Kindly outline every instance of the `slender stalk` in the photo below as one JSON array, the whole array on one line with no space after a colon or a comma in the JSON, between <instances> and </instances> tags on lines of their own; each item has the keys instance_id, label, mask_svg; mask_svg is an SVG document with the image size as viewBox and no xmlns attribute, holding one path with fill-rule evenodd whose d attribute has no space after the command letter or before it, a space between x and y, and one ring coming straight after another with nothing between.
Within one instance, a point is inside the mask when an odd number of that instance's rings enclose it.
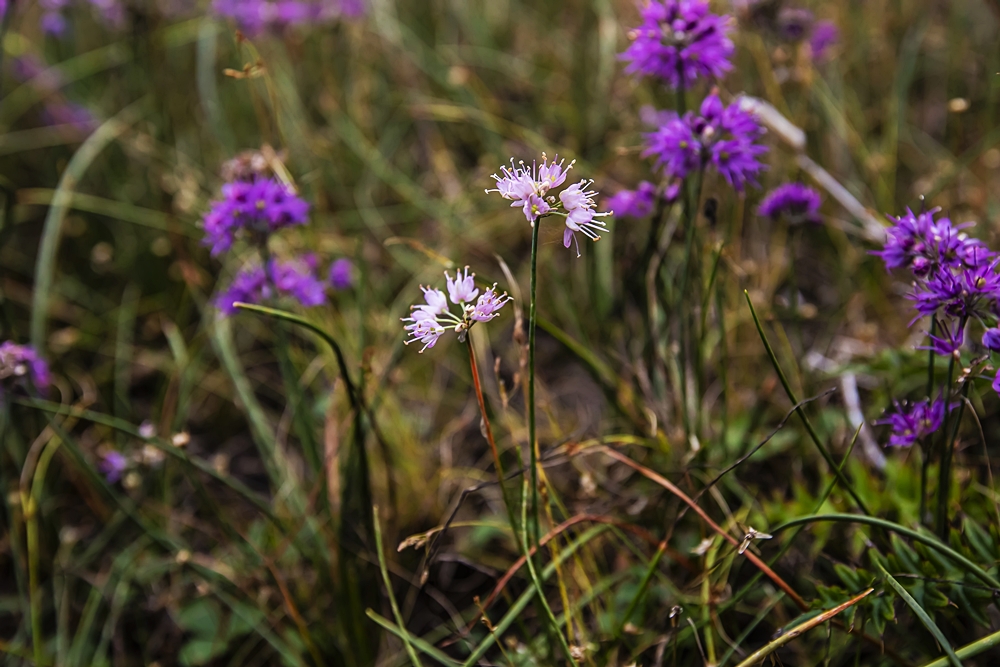
<instances>
[{"instance_id":1,"label":"slender stalk","mask_svg":"<svg viewBox=\"0 0 1000 667\"><path fill-rule=\"evenodd\" d=\"M480 410L484 431L494 459L498 482L515 541L517 541L519 530L514 511L514 507L505 482L505 475L498 449L495 442L490 421L486 409L484 397L482 390L478 368L470 337L467 342L469 356L470 370L477 399Z\"/></svg>"},{"instance_id":2,"label":"slender stalk","mask_svg":"<svg viewBox=\"0 0 1000 667\"><path fill-rule=\"evenodd\" d=\"M937 532L942 540L947 540L948 530L948 502L950 494L951 478L951 468L958 430L960 426L966 405L966 399L970 384L967 380L963 386L962 395L963 399L960 403L959 412L949 432L947 418L949 413L947 404L945 407L946 415L944 434L944 449L940 468L937 513Z\"/></svg>"},{"instance_id":3,"label":"slender stalk","mask_svg":"<svg viewBox=\"0 0 1000 667\"><path fill-rule=\"evenodd\" d=\"M942 389L942 399L945 403L944 408L944 415L940 451L940 459L937 507L935 518L935 531L943 541L947 539L947 505L950 482L951 453L953 449L950 426L951 420L950 400L956 359L953 354L949 359L946 383ZM964 330L966 323L966 318L960 319L958 332Z\"/></svg>"},{"instance_id":4,"label":"slender stalk","mask_svg":"<svg viewBox=\"0 0 1000 667\"><path fill-rule=\"evenodd\" d=\"M536 414L535 379L535 359L536 337L535 332L537 317L536 311L537 273L537 261L540 218L536 218L532 226L532 238L530 264L530 292L528 334L528 419L529 441L529 457L531 492L531 504L533 523L532 529L533 543L538 545L540 536L537 463L538 454L537 449Z\"/></svg>"},{"instance_id":5,"label":"slender stalk","mask_svg":"<svg viewBox=\"0 0 1000 667\"><path fill-rule=\"evenodd\" d=\"M918 519L922 525L926 522L926 510L928 472L932 453L930 443L924 440L920 443L922 456L921 467L919 513ZM927 396L929 401L933 402L933 390L936 354L933 349L928 349L928 356ZM929 336L935 336L937 327L937 318L932 316Z\"/></svg>"}]
</instances>

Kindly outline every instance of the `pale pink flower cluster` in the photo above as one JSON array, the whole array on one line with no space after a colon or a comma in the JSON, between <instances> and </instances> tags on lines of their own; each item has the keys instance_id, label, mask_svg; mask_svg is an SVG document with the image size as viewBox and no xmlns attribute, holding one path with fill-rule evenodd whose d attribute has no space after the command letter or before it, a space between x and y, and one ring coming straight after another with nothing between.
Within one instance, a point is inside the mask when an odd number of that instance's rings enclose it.
<instances>
[{"instance_id":1,"label":"pale pink flower cluster","mask_svg":"<svg viewBox=\"0 0 1000 667\"><path fill-rule=\"evenodd\" d=\"M564 183L574 162L565 167L565 160L558 161L558 156L550 162L544 154L541 166L534 162L529 168L522 162L517 167L511 157L510 167L502 166L499 174L493 174L497 187L486 192L495 192L504 198L512 201L511 207L519 207L531 225L543 216L558 215L565 218L564 246L568 248L575 241L578 257L580 254L576 233L580 232L593 241L600 240L600 233L609 231L601 218L614 212L597 213L595 209L597 191L587 190L592 184L593 180L582 180L569 186L556 197L551 191Z\"/></svg>"},{"instance_id":2,"label":"pale pink flower cluster","mask_svg":"<svg viewBox=\"0 0 1000 667\"><path fill-rule=\"evenodd\" d=\"M421 286L424 293L424 303L411 306L411 316L402 320L409 337L404 343L423 342L420 352L434 346L440 337L450 329L457 334L460 341L464 341L468 331L474 323L490 321L499 315L499 310L511 299L506 293L496 294L496 283L481 294L474 281L475 274L469 274L469 266L456 273L454 279L445 271L447 295L439 289ZM458 314L450 309L449 301L460 308Z\"/></svg>"}]
</instances>

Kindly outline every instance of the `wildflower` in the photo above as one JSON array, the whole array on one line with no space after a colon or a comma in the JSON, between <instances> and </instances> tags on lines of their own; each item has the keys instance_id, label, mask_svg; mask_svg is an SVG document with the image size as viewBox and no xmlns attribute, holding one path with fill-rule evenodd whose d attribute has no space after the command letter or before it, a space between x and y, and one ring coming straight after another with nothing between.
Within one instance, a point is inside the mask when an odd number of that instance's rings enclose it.
<instances>
[{"instance_id":1,"label":"wildflower","mask_svg":"<svg viewBox=\"0 0 1000 667\"><path fill-rule=\"evenodd\" d=\"M636 190L621 190L605 201L605 207L615 211L616 217L625 217L642 218L652 213L654 207L656 190L654 184L642 180Z\"/></svg>"},{"instance_id":2,"label":"wildflower","mask_svg":"<svg viewBox=\"0 0 1000 667\"><path fill-rule=\"evenodd\" d=\"M776 19L776 29L781 38L790 42L797 42L803 39L811 30L815 21L813 13L806 8L784 7L779 10Z\"/></svg>"},{"instance_id":3,"label":"wildflower","mask_svg":"<svg viewBox=\"0 0 1000 667\"><path fill-rule=\"evenodd\" d=\"M714 91L703 101L699 116L690 111L682 117L669 112L662 117L663 121L657 130L646 135L646 148L642 156L655 156L655 165L661 167L667 176L674 179L683 179L692 172L712 165L736 191L743 191L747 183L757 185L756 176L766 168L757 158L769 149L757 142L765 131L751 113L740 108L738 102L725 106Z\"/></svg>"},{"instance_id":4,"label":"wildflower","mask_svg":"<svg viewBox=\"0 0 1000 667\"><path fill-rule=\"evenodd\" d=\"M915 307L920 315L930 315L940 311L950 316L966 318L981 317L995 309L997 298L1000 293L1000 275L995 271L1000 259L968 268L960 268L957 272L945 267L939 267L933 271L928 279L918 283L915 291L910 297L915 303Z\"/></svg>"},{"instance_id":5,"label":"wildflower","mask_svg":"<svg viewBox=\"0 0 1000 667\"><path fill-rule=\"evenodd\" d=\"M982 340L982 345L991 351L1000 352L1000 327L993 327L986 330L983 335Z\"/></svg>"},{"instance_id":6,"label":"wildflower","mask_svg":"<svg viewBox=\"0 0 1000 667\"><path fill-rule=\"evenodd\" d=\"M117 451L113 450L109 450L102 455L102 458L98 465L98 469L109 484L114 484L121 480L123 473L127 467L128 461L124 455Z\"/></svg>"},{"instance_id":7,"label":"wildflower","mask_svg":"<svg viewBox=\"0 0 1000 667\"><path fill-rule=\"evenodd\" d=\"M544 198L551 188L557 187L563 183L569 170L573 167L573 162L564 168L565 160L557 162L558 156L550 163L544 153L542 165L533 164L530 169L522 162L517 167L511 157L509 170L505 164L500 170L501 176L496 174L492 175L498 187L494 189L487 189L486 192L497 192L504 198L512 201L511 207L520 207L531 224L539 217L549 212L549 205Z\"/></svg>"},{"instance_id":8,"label":"wildflower","mask_svg":"<svg viewBox=\"0 0 1000 667\"><path fill-rule=\"evenodd\" d=\"M999 369L993 381L992 386L993 390L999 394L1000 394L1000 371Z\"/></svg>"},{"instance_id":9,"label":"wildflower","mask_svg":"<svg viewBox=\"0 0 1000 667\"><path fill-rule=\"evenodd\" d=\"M972 224L953 225L948 218L933 219L941 208L936 208L915 215L909 208L905 215L897 218L887 216L895 224L887 230L887 238L883 250L871 253L882 257L887 269L910 268L917 276L924 277L940 266L955 268L974 265L988 260L993 256L978 240L967 236L962 230Z\"/></svg>"},{"instance_id":10,"label":"wildflower","mask_svg":"<svg viewBox=\"0 0 1000 667\"><path fill-rule=\"evenodd\" d=\"M640 10L642 24L628 33L632 43L619 57L629 62L624 71L642 76L654 76L663 80L673 89L688 88L700 77L719 77L732 68L730 61L735 49L727 34L731 28L729 17L710 14L708 0L652 0Z\"/></svg>"},{"instance_id":11,"label":"wildflower","mask_svg":"<svg viewBox=\"0 0 1000 667\"><path fill-rule=\"evenodd\" d=\"M784 215L790 222L796 223L804 221L821 222L818 213L821 203L820 194L815 190L799 183L787 183L771 191L763 200L758 209L758 213L763 216L777 219Z\"/></svg>"},{"instance_id":12,"label":"wildflower","mask_svg":"<svg viewBox=\"0 0 1000 667\"><path fill-rule=\"evenodd\" d=\"M839 30L832 22L823 21L815 24L812 30L809 40L811 54L814 61L821 61L825 60L829 47L833 45L839 38Z\"/></svg>"},{"instance_id":13,"label":"wildflower","mask_svg":"<svg viewBox=\"0 0 1000 667\"><path fill-rule=\"evenodd\" d=\"M505 293L497 295L495 283L480 295L474 283L474 276L466 266L463 272L457 272L454 279L445 272L449 296L438 289L421 286L425 303L411 306L411 316L403 319L408 337L405 343L419 342L423 344L420 352L433 347L441 336L450 329L457 333L460 341L464 341L468 331L476 322L487 322L498 316L500 310L511 298ZM458 307L459 312L452 311L449 305L449 297L452 303Z\"/></svg>"},{"instance_id":14,"label":"wildflower","mask_svg":"<svg viewBox=\"0 0 1000 667\"><path fill-rule=\"evenodd\" d=\"M456 272L456 276L454 280L445 271L446 283L448 292L451 302L456 305L473 301L478 294L479 290L475 287L474 278L474 274L469 274L469 268L467 265L464 270L464 275L460 272Z\"/></svg>"},{"instance_id":15,"label":"wildflower","mask_svg":"<svg viewBox=\"0 0 1000 667\"><path fill-rule=\"evenodd\" d=\"M891 426L891 433L888 445L908 447L918 440L937 431L940 427L945 413L945 404L943 400L939 399L932 402L928 398L914 404L894 402L894 412L889 413L875 424L883 424ZM955 406L949 406L949 410Z\"/></svg>"},{"instance_id":16,"label":"wildflower","mask_svg":"<svg viewBox=\"0 0 1000 667\"><path fill-rule=\"evenodd\" d=\"M329 273L329 284L336 290L344 290L352 287L354 280L354 270L353 263L348 258L340 258L332 262Z\"/></svg>"},{"instance_id":17,"label":"wildflower","mask_svg":"<svg viewBox=\"0 0 1000 667\"><path fill-rule=\"evenodd\" d=\"M943 331L941 336L929 335L931 345L917 348L931 350L936 354L946 357L959 355L960 350L964 343L964 338L965 330L959 321L953 327L946 324L943 325Z\"/></svg>"},{"instance_id":18,"label":"wildflower","mask_svg":"<svg viewBox=\"0 0 1000 667\"><path fill-rule=\"evenodd\" d=\"M19 345L9 340L0 344L0 384L9 378L13 378L12 383L22 383L30 381L34 388L40 391L47 389L51 382L51 377L47 363L37 352L34 348L28 345Z\"/></svg>"},{"instance_id":19,"label":"wildflower","mask_svg":"<svg viewBox=\"0 0 1000 667\"><path fill-rule=\"evenodd\" d=\"M497 187L485 191L498 193L504 198L512 201L511 207L521 207L526 219L533 225L537 219L549 215L558 215L565 218L564 245L568 248L575 239L578 231L594 241L601 239L598 232L606 232L607 228L604 222L598 219L613 212L595 212L597 191L586 189L593 184L593 180L582 180L563 189L557 198L551 191L564 183L573 163L565 167L565 161L558 161L558 156L550 163L544 153L542 165L535 163L529 168L522 162L517 167L511 157L510 168L502 166L499 174L492 175ZM579 246L577 242L577 253L579 257Z\"/></svg>"},{"instance_id":20,"label":"wildflower","mask_svg":"<svg viewBox=\"0 0 1000 667\"><path fill-rule=\"evenodd\" d=\"M217 15L233 19L245 33L255 35L268 31L275 31L294 26L306 26L329 23L344 17L355 17L364 13L364 3L360 0L214 0L213 9Z\"/></svg>"},{"instance_id":21,"label":"wildflower","mask_svg":"<svg viewBox=\"0 0 1000 667\"><path fill-rule=\"evenodd\" d=\"M575 232L579 232L595 242L600 239L599 233L608 231L604 222L597 218L611 213L596 213L594 209L597 192L584 189L591 185L594 181L581 180L562 191L559 196L560 200L566 212L566 228L564 232L564 247L569 248L572 242L576 244L577 256L580 256L579 244Z\"/></svg>"},{"instance_id":22,"label":"wildflower","mask_svg":"<svg viewBox=\"0 0 1000 667\"><path fill-rule=\"evenodd\" d=\"M219 295L216 300L216 305L226 317L237 312L235 302L252 303L260 303L278 296L289 296L307 308L321 305L326 302L325 287L316 275L316 261L314 256L307 255L287 262L272 260L269 265L270 277L263 267L253 267L239 272L233 280L229 288Z\"/></svg>"},{"instance_id":23,"label":"wildflower","mask_svg":"<svg viewBox=\"0 0 1000 667\"><path fill-rule=\"evenodd\" d=\"M290 187L271 178L252 181L239 181L228 183L222 187L223 198L213 203L211 208L204 218L203 225L206 235L204 243L212 247L211 254L215 256L229 249L240 231L245 231L251 234L259 244L265 241L268 235L289 226L306 224L309 208L309 204L295 194Z\"/></svg>"}]
</instances>

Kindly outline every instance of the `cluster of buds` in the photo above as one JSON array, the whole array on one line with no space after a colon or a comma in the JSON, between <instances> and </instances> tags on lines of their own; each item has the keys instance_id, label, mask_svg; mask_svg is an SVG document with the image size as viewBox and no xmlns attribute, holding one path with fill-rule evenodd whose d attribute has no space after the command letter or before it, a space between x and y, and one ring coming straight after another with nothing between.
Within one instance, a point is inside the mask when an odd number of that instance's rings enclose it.
<instances>
[{"instance_id":1,"label":"cluster of buds","mask_svg":"<svg viewBox=\"0 0 1000 667\"><path fill-rule=\"evenodd\" d=\"M421 352L434 346L439 338L450 329L458 335L458 339L464 342L468 331L476 322L487 322L498 316L500 310L511 298L505 293L497 295L495 283L481 294L474 281L475 274L469 274L469 267L465 267L464 272L456 272L454 279L445 271L447 295L439 289L421 286L424 293L425 302L411 307L411 317L401 319L407 323L404 327L410 337L404 343L423 342ZM459 313L452 310L449 302L459 307Z\"/></svg>"}]
</instances>

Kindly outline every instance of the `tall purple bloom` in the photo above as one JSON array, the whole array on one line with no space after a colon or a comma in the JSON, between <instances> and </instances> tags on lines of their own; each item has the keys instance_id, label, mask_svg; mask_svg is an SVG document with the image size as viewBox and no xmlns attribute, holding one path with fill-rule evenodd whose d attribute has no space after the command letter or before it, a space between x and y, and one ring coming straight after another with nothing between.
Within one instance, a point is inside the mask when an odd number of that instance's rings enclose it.
<instances>
[{"instance_id":1,"label":"tall purple bloom","mask_svg":"<svg viewBox=\"0 0 1000 667\"><path fill-rule=\"evenodd\" d=\"M110 484L115 484L121 479L123 473L127 467L128 461L124 455L115 450L111 450L104 453L101 460L98 465L98 469L105 477L106 481Z\"/></svg>"},{"instance_id":2,"label":"tall purple bloom","mask_svg":"<svg viewBox=\"0 0 1000 667\"><path fill-rule=\"evenodd\" d=\"M835 24L827 21L822 21L815 24L811 33L809 40L810 48L813 60L818 62L826 59L828 49L839 40L839 31Z\"/></svg>"},{"instance_id":3,"label":"tall purple bloom","mask_svg":"<svg viewBox=\"0 0 1000 667\"><path fill-rule=\"evenodd\" d=\"M935 216L941 209L936 208L915 215L909 208L905 215L896 218L887 216L895 224L887 230L887 237L883 250L871 253L882 258L887 269L909 268L919 277L927 276L938 267L958 268L963 266L970 267L992 258L992 254L978 240L967 236L962 230L972 224L953 225L946 216L935 220Z\"/></svg>"},{"instance_id":4,"label":"tall purple bloom","mask_svg":"<svg viewBox=\"0 0 1000 667\"><path fill-rule=\"evenodd\" d=\"M906 447L910 446L920 439L937 431L941 426L945 412L945 403L941 398L932 402L928 399L915 403L902 403L894 401L894 411L887 413L883 419L878 420L875 424L883 424L891 426L891 433L888 445Z\"/></svg>"},{"instance_id":5,"label":"tall purple bloom","mask_svg":"<svg viewBox=\"0 0 1000 667\"><path fill-rule=\"evenodd\" d=\"M646 148L642 156L652 156L667 176L673 179L683 179L692 172L710 165L737 191L743 191L748 183L757 185L756 176L766 168L758 159L769 149L758 142L765 131L752 114L740 108L738 102L725 106L714 91L703 101L699 116L690 111L682 117L668 112L657 130L646 135Z\"/></svg>"},{"instance_id":6,"label":"tall purple bloom","mask_svg":"<svg viewBox=\"0 0 1000 667\"><path fill-rule=\"evenodd\" d=\"M819 211L821 200L819 193L815 190L799 183L786 183L767 194L759 206L758 213L763 216L775 219L785 216L789 221L794 223L806 221L813 222L820 222Z\"/></svg>"},{"instance_id":7,"label":"tall purple bloom","mask_svg":"<svg viewBox=\"0 0 1000 667\"><path fill-rule=\"evenodd\" d=\"M729 17L710 14L708 0L652 0L640 10L643 23L628 33L632 43L619 57L628 62L625 71L643 76L653 76L662 79L672 88L688 88L700 77L719 77L732 68L730 59L734 52L734 45L727 35L731 28Z\"/></svg>"},{"instance_id":8,"label":"tall purple bloom","mask_svg":"<svg viewBox=\"0 0 1000 667\"><path fill-rule=\"evenodd\" d=\"M349 258L339 258L331 264L329 275L329 281L332 287L336 290L345 290L351 287L354 282L354 269L353 264Z\"/></svg>"},{"instance_id":9,"label":"tall purple bloom","mask_svg":"<svg viewBox=\"0 0 1000 667\"><path fill-rule=\"evenodd\" d=\"M922 315L930 315L941 311L946 315L968 319L983 316L995 310L1000 290L1000 275L996 270L1000 259L968 268L964 267L956 271L946 267L939 267L933 271L927 280L917 283L914 293L910 297L915 303L916 310Z\"/></svg>"},{"instance_id":10,"label":"tall purple bloom","mask_svg":"<svg viewBox=\"0 0 1000 667\"><path fill-rule=\"evenodd\" d=\"M272 178L249 181L238 181L222 186L222 199L214 202L202 223L206 234L204 243L212 248L211 255L217 255L228 250L241 230L249 233L260 244L268 235L286 227L305 224L308 216L309 204L302 199L288 186Z\"/></svg>"},{"instance_id":11,"label":"tall purple bloom","mask_svg":"<svg viewBox=\"0 0 1000 667\"><path fill-rule=\"evenodd\" d=\"M364 13L364 2L360 0L214 0L212 7L215 14L233 19L243 31L251 35L256 35L266 31L276 31L291 27L305 27L330 23L341 18L357 17Z\"/></svg>"},{"instance_id":12,"label":"tall purple bloom","mask_svg":"<svg viewBox=\"0 0 1000 667\"><path fill-rule=\"evenodd\" d=\"M9 340L0 344L0 388L4 384L24 384L30 382L39 392L47 389L51 382L51 377L47 363L31 345L19 345Z\"/></svg>"},{"instance_id":13,"label":"tall purple bloom","mask_svg":"<svg viewBox=\"0 0 1000 667\"><path fill-rule=\"evenodd\" d=\"M652 213L654 208L656 189L652 183L642 180L636 190L622 190L605 200L604 207L613 211L616 217L624 217L643 218Z\"/></svg>"},{"instance_id":14,"label":"tall purple bloom","mask_svg":"<svg viewBox=\"0 0 1000 667\"><path fill-rule=\"evenodd\" d=\"M231 316L239 310L233 305L237 302L256 304L281 296L289 297L297 301L304 307L312 307L324 304L326 300L324 283L316 276L316 258L310 254L287 262L271 261L269 266L271 275L269 277L262 267L254 267L238 272L229 287L216 298L216 305L225 316Z\"/></svg>"}]
</instances>

